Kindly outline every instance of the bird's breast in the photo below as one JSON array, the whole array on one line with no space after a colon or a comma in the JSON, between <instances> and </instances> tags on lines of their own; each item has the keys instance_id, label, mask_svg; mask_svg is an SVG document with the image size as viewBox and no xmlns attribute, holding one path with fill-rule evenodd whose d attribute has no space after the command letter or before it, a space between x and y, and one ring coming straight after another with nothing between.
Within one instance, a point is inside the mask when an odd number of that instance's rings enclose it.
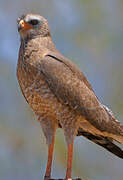
<instances>
[{"instance_id":1,"label":"bird's breast","mask_svg":"<svg viewBox=\"0 0 123 180\"><path fill-rule=\"evenodd\" d=\"M56 111L58 104L58 102L54 95L50 90L42 75L39 71L35 71L32 67L32 69L26 65L21 62L18 63L17 74L18 80L23 94L29 104L34 112L39 115L44 116L56 116L53 118L57 119L56 115Z\"/></svg>"}]
</instances>

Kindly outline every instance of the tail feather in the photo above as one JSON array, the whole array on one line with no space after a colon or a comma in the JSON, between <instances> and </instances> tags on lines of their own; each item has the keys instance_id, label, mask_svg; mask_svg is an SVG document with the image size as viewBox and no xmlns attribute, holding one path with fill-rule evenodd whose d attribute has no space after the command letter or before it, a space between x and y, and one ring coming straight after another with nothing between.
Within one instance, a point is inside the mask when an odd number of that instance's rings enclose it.
<instances>
[{"instance_id":1,"label":"tail feather","mask_svg":"<svg viewBox=\"0 0 123 180\"><path fill-rule=\"evenodd\" d=\"M79 129L78 132L78 134L76 135L80 136L82 135L83 136L90 140L106 149L110 152L114 154L120 158L122 158L123 160L123 150L115 144L114 144L112 139L107 137L102 136L94 135L81 129Z\"/></svg>"}]
</instances>

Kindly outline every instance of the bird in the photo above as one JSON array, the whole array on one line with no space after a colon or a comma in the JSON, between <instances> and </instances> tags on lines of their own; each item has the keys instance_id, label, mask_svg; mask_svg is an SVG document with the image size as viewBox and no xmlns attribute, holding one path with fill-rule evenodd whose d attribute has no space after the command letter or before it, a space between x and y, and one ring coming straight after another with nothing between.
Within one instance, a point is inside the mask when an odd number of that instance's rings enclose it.
<instances>
[{"instance_id":1,"label":"bird","mask_svg":"<svg viewBox=\"0 0 123 180\"><path fill-rule=\"evenodd\" d=\"M65 179L70 179L72 171L73 147L75 136L83 136L95 143L101 146L118 157L123 159L123 151L118 145L118 143L123 145L123 125L116 119L111 110L100 102L93 89L91 85L84 75L74 63L62 55L56 47L53 42L49 27L48 22L45 18L37 14L25 14L18 18L17 23L18 31L20 35L20 46L17 67L17 77L22 93L30 107L34 113L41 126L43 132L48 146L48 154L47 165L45 174L44 179L46 180L51 178L51 170L52 164L56 130L61 127L63 130L67 146L67 166Z\"/></svg>"}]
</instances>

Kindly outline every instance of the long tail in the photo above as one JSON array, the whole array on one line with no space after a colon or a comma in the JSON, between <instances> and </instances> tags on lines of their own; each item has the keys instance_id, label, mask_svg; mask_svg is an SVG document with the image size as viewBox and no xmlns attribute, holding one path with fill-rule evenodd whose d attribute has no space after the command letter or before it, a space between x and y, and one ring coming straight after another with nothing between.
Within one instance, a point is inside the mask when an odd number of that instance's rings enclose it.
<instances>
[{"instance_id":1,"label":"long tail","mask_svg":"<svg viewBox=\"0 0 123 180\"><path fill-rule=\"evenodd\" d=\"M107 137L102 136L94 135L85 131L81 129L79 129L78 132L78 134L76 135L80 136L82 135L83 136L95 143L101 146L106 149L110 152L114 154L120 158L122 158L123 160L123 150L115 144L114 144L112 139Z\"/></svg>"}]
</instances>

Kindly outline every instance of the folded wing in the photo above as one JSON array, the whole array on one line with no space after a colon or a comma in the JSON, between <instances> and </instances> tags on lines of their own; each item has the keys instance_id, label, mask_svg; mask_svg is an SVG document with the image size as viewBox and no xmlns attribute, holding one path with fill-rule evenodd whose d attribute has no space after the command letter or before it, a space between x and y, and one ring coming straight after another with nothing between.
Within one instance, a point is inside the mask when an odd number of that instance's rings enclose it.
<instances>
[{"instance_id":1,"label":"folded wing","mask_svg":"<svg viewBox=\"0 0 123 180\"><path fill-rule=\"evenodd\" d=\"M86 120L101 131L107 132L118 135L123 135L123 128L118 121L116 121L114 117L112 118L110 114L99 101L94 92L90 84L85 77L79 70L79 69L63 56L59 54L61 53L47 52L42 58L38 60L37 67L42 73L49 87L56 96L63 104L68 105L75 111L81 115L85 117Z\"/></svg>"}]
</instances>

